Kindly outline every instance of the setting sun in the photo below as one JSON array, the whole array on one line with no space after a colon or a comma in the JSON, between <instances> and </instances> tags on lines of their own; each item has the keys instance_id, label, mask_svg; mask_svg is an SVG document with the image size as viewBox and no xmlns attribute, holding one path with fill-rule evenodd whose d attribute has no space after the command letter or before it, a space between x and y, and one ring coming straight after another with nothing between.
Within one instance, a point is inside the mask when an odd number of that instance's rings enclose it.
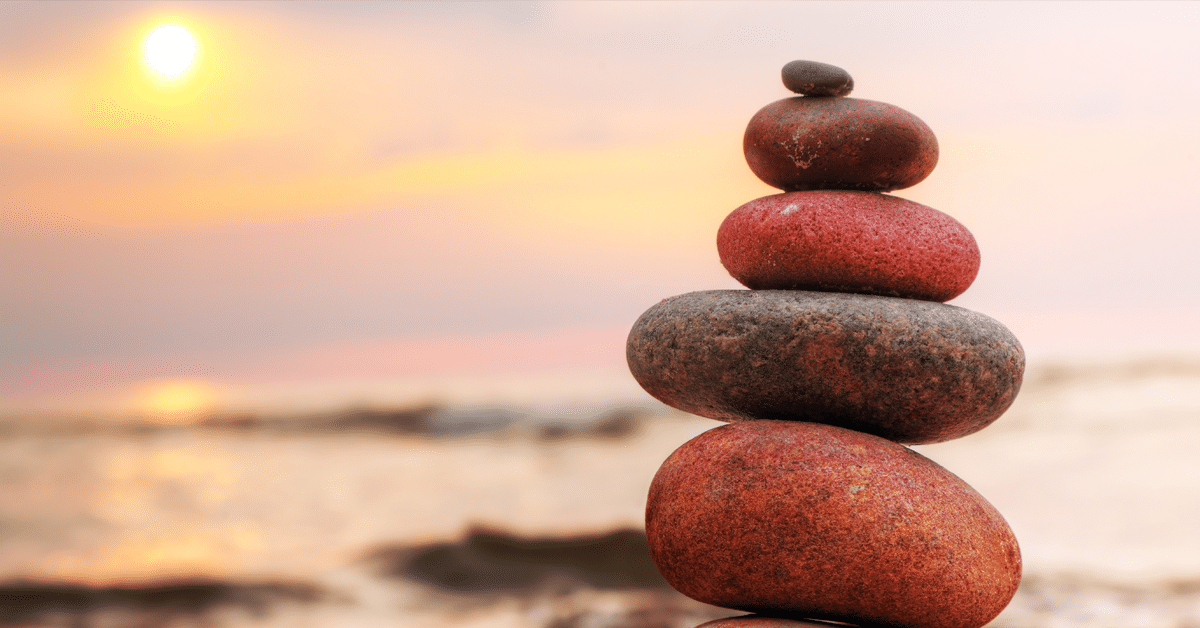
<instances>
[{"instance_id":1,"label":"setting sun","mask_svg":"<svg viewBox=\"0 0 1200 628\"><path fill-rule=\"evenodd\" d=\"M198 47L196 39L188 29L178 24L167 24L158 27L147 36L143 45L143 57L147 65L156 76L163 79L176 79L184 75L193 65L197 55Z\"/></svg>"}]
</instances>

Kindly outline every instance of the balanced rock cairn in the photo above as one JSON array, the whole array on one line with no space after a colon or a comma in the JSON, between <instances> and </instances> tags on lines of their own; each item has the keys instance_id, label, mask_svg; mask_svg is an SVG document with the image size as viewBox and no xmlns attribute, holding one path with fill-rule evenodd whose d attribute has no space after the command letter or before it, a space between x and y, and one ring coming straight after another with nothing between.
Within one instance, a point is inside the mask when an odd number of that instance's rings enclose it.
<instances>
[{"instance_id":1,"label":"balanced rock cairn","mask_svg":"<svg viewBox=\"0 0 1200 628\"><path fill-rule=\"evenodd\" d=\"M1010 528L996 509L961 479L903 444L935 443L965 436L988 426L1008 408L1019 390L1025 361L1021 345L1006 327L981 314L945 304L972 284L980 263L975 238L958 221L932 208L883 193L915 185L935 167L939 150L932 130L914 115L889 104L847 97L853 82L844 69L798 60L783 68L784 85L800 95L768 104L751 119L744 138L745 157L757 177L785 192L750 201L733 211L718 229L717 244L722 265L749 290L701 291L668 298L641 315L629 335L626 355L633 376L653 397L686 412L728 422L685 443L666 460L651 483L646 512L646 531L655 562L671 585L694 600L756 614L708 622L706 628L780 628L816 625L807 620L830 620L858 625L924 628L979 628L997 616L1013 597L1022 574L1019 548Z\"/></svg>"}]
</instances>

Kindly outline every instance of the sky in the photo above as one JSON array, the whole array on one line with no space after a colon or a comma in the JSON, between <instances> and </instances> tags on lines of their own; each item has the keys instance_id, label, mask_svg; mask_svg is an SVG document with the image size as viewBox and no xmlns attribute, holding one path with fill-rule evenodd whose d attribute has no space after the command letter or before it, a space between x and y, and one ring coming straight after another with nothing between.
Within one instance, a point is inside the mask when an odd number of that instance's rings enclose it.
<instances>
[{"instance_id":1,"label":"sky","mask_svg":"<svg viewBox=\"0 0 1200 628\"><path fill-rule=\"evenodd\" d=\"M1140 2L804 2L336 3L0 3L0 414L95 410L179 413L190 407L270 407L431 401L589 403L639 398L624 364L624 337L639 314L663 298L696 290L740 288L718 262L714 236L723 216L749 200L776 192L751 174L740 151L745 124L760 107L787 96L778 70L794 58L843 66L855 79L854 97L890 102L921 117L939 137L940 164L924 182L894 194L947 212L973 231L983 262L974 286L951 303L990 315L1015 331L1031 362L1200 353L1200 248L1193 245L1200 223L1194 183L1200 175L1200 4ZM197 60L184 78L164 81L146 68L141 42L165 22L186 26L199 42Z\"/></svg>"}]
</instances>

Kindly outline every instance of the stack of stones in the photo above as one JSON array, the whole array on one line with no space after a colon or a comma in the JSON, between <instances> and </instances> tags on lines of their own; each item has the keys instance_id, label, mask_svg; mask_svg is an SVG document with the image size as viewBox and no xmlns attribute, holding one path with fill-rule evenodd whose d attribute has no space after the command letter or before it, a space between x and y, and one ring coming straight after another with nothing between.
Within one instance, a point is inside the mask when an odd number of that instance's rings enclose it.
<instances>
[{"instance_id":1,"label":"stack of stones","mask_svg":"<svg viewBox=\"0 0 1200 628\"><path fill-rule=\"evenodd\" d=\"M812 620L919 628L980 628L998 615L1015 593L1022 572L1018 545L1006 521L984 498L952 473L903 445L947 441L976 432L1000 417L1017 395L1024 369L1024 350L1006 327L981 314L943 303L967 290L979 268L979 251L972 235L955 219L924 205L884 194L922 181L936 165L938 149L933 132L916 116L889 104L847 97L853 81L841 68L799 60L783 67L784 85L799 95L764 106L750 121L743 143L747 161L757 177L785 192L750 201L727 216L716 237L721 262L748 290L702 291L666 299L640 316L629 336L626 355L634 377L652 396L675 408L728 423L688 441L667 459L652 482L646 512L646 532L657 567L675 588L696 600L754 614L709 622L705 628L777 628L822 625Z\"/></svg>"}]
</instances>

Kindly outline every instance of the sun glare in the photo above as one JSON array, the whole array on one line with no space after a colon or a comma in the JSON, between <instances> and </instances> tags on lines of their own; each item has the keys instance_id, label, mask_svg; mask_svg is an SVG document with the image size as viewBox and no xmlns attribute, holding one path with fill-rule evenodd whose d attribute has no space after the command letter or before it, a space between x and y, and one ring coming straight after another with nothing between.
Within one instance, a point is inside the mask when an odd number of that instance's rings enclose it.
<instances>
[{"instance_id":1,"label":"sun glare","mask_svg":"<svg viewBox=\"0 0 1200 628\"><path fill-rule=\"evenodd\" d=\"M143 45L143 57L148 67L158 78L168 80L181 78L192 66L196 59L198 48L196 39L188 29L178 24L165 24L153 30L146 38Z\"/></svg>"},{"instance_id":2,"label":"sun glare","mask_svg":"<svg viewBox=\"0 0 1200 628\"><path fill-rule=\"evenodd\" d=\"M142 388L137 396L136 405L150 420L160 423L184 423L189 422L205 412L213 409L219 401L219 392L215 385L208 382L192 380L167 380L152 383Z\"/></svg>"}]
</instances>

